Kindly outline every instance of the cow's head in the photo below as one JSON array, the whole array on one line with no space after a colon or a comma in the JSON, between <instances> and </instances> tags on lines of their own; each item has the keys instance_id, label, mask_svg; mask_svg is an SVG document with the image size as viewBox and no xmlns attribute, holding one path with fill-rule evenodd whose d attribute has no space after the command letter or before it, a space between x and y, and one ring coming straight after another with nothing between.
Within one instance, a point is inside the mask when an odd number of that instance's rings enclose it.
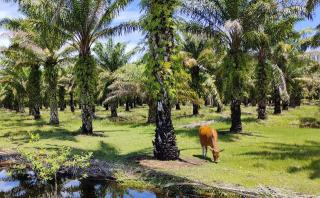
<instances>
[{"instance_id":1,"label":"cow's head","mask_svg":"<svg viewBox=\"0 0 320 198\"><path fill-rule=\"evenodd\" d=\"M214 149L211 147L208 148L212 151L213 157L214 162L218 163L217 162L220 156L220 153L224 151L224 149L218 150L220 149Z\"/></svg>"}]
</instances>

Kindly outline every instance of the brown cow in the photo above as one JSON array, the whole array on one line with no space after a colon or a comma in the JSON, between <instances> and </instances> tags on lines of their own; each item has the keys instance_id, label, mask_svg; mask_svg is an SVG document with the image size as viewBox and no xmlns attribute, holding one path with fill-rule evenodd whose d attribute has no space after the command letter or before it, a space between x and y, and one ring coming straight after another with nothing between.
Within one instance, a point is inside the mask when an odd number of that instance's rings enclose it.
<instances>
[{"instance_id":1,"label":"brown cow","mask_svg":"<svg viewBox=\"0 0 320 198\"><path fill-rule=\"evenodd\" d=\"M217 162L220 152L224 151L223 150L219 150L218 145L218 134L216 130L214 129L212 129L208 126L200 126L199 131L199 135L200 141L202 148L202 155L205 160L207 153L207 146L212 151L214 162Z\"/></svg>"}]
</instances>

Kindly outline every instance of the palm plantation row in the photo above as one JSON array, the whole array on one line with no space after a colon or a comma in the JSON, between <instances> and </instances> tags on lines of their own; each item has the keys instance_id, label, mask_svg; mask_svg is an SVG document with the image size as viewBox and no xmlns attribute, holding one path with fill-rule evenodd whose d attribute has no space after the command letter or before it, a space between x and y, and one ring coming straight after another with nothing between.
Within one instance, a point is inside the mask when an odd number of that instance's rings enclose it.
<instances>
[{"instance_id":1,"label":"palm plantation row","mask_svg":"<svg viewBox=\"0 0 320 198\"><path fill-rule=\"evenodd\" d=\"M306 37L304 32L295 32L294 25L307 16L312 18L313 10L319 2L310 0L307 4L296 1L263 0L259 1L241 0L222 1L218 0L207 1L201 0L142 0L140 4L143 14L140 21L130 21L116 25L113 22L131 1L127 0L106 1L102 0L66 0L54 1L40 0L36 1L20 0L19 5L24 17L19 19L1 19L1 26L9 30L8 34L12 44L1 52L1 105L6 108L24 112L24 107L28 106L31 115L40 120L40 109L44 106L50 108L50 124L55 125L59 124L59 108L64 111L67 92L70 109L74 112L76 103L81 107L81 115L82 121L81 132L88 135L93 133L93 121L95 117L95 105L102 105L111 111L111 116L116 118L118 105L125 104L128 111L133 104L149 104L148 122L157 124L154 145L154 155L158 160L178 160L179 154L171 118L171 110L175 104L178 110L181 103L191 102L193 106L193 114L198 116L201 104L217 106L217 111L221 112L226 105L231 105L231 132L242 132L241 104L257 105L257 118L267 119L266 111L268 104L273 104L275 115L291 107L299 106L302 98L319 99L320 92L319 64L312 54L306 52L306 48L319 46L320 29L311 37ZM140 30L145 36L143 46L128 52L125 44L113 42L112 37ZM130 64L130 60L137 51L143 54L142 58Z\"/></svg>"}]
</instances>

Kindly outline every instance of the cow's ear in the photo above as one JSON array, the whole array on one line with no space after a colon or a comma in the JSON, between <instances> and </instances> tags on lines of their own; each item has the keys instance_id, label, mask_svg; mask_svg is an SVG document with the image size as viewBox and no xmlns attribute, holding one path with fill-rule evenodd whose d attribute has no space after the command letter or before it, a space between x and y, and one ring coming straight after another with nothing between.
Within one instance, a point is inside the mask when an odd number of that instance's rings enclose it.
<instances>
[{"instance_id":1,"label":"cow's ear","mask_svg":"<svg viewBox=\"0 0 320 198\"><path fill-rule=\"evenodd\" d=\"M212 151L215 150L210 146L207 147Z\"/></svg>"},{"instance_id":2,"label":"cow's ear","mask_svg":"<svg viewBox=\"0 0 320 198\"><path fill-rule=\"evenodd\" d=\"M226 149L222 149L218 152L222 152Z\"/></svg>"}]
</instances>

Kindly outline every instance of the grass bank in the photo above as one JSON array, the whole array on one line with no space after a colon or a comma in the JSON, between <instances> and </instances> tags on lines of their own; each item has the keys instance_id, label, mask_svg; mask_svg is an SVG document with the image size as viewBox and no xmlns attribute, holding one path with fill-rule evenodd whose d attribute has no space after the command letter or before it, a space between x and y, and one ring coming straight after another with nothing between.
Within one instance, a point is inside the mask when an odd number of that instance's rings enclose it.
<instances>
[{"instance_id":1,"label":"grass bank","mask_svg":"<svg viewBox=\"0 0 320 198\"><path fill-rule=\"evenodd\" d=\"M142 164L147 166L149 170L154 170L163 174L211 185L222 184L240 185L249 188L255 188L259 186L269 186L273 188L279 188L309 194L320 194L320 129L314 128L300 128L301 120L308 118L317 118L319 108L315 106L304 106L286 111L281 115L272 115L272 108L268 109L269 116L267 121L257 121L255 107L243 107L243 125L245 134L228 134L230 123L228 110L221 114L216 114L214 108L204 107L200 110L201 115L197 117L190 116L192 112L191 106L183 106L181 111L173 110L173 119L177 137L178 145L181 151L181 157L187 161L182 164L159 164L151 160L144 160ZM26 114L18 114L4 110L0 110L0 149L16 148L25 149L30 149L36 145L29 143L29 132L40 134L40 139L36 146L54 149L64 146L69 146L76 152L93 152L95 157L120 163L124 162L129 165L136 166L137 156L152 156L152 142L154 135L154 126L145 124L147 116L147 107L138 107L126 113L122 107L118 109L120 118L114 119L109 118L110 113L98 107L97 112L98 119L94 121L95 136L83 136L78 133L81 123L79 110L73 114L68 110L59 113L61 124L57 127L48 125L49 115L47 110L42 111L42 120L36 121ZM220 147L226 149L221 155L220 162L216 164L200 159L201 151L198 139L197 129L188 129L183 126L205 120L214 120L211 126L217 128L220 134Z\"/></svg>"}]
</instances>

